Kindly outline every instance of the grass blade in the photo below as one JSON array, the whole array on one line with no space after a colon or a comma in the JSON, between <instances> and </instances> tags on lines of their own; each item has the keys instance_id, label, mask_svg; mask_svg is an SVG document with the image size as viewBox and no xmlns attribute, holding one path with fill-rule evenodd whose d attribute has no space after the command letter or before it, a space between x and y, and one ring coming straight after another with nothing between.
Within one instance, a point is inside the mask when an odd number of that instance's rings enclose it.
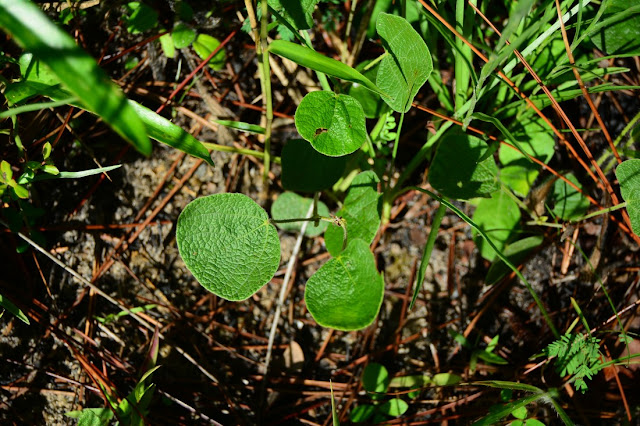
<instances>
[{"instance_id":1,"label":"grass blade","mask_svg":"<svg viewBox=\"0 0 640 426\"><path fill-rule=\"evenodd\" d=\"M88 109L93 111L145 156L151 154L151 143L146 133L144 125L128 103L127 99L102 69L98 66L93 58L76 45L72 38L52 22L31 2L24 0L0 0L0 27L12 35L16 42L49 66L52 71L64 84Z\"/></svg>"},{"instance_id":2,"label":"grass blade","mask_svg":"<svg viewBox=\"0 0 640 426\"><path fill-rule=\"evenodd\" d=\"M355 69L341 62L328 57L309 48L290 42L282 40L275 40L269 44L269 51L272 53L290 60L300 65L328 75L359 84L376 93L384 95L376 85Z\"/></svg>"}]
</instances>

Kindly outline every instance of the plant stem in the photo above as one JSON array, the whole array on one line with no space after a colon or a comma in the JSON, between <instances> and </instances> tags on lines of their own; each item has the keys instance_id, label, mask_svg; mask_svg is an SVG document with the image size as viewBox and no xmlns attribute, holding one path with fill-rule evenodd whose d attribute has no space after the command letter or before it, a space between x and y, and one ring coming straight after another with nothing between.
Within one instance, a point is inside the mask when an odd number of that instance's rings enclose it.
<instances>
[{"instance_id":1,"label":"plant stem","mask_svg":"<svg viewBox=\"0 0 640 426\"><path fill-rule=\"evenodd\" d=\"M202 142L201 143L205 148L216 151L233 153L245 155L249 155L253 156L257 158L264 159L266 153L258 151L230 146L215 144L216 143ZM278 164L282 163L280 157L272 157L273 162Z\"/></svg>"},{"instance_id":2,"label":"plant stem","mask_svg":"<svg viewBox=\"0 0 640 426\"><path fill-rule=\"evenodd\" d=\"M397 127L396 132L396 136L394 144L394 146L392 154L392 166L395 162L399 141L403 123L405 113L403 111L400 116L400 120Z\"/></svg>"},{"instance_id":3,"label":"plant stem","mask_svg":"<svg viewBox=\"0 0 640 426\"><path fill-rule=\"evenodd\" d=\"M572 221L573 222L580 222L587 219L603 214L614 211L618 210L627 206L627 202L623 202L614 206L596 211L581 217L577 219Z\"/></svg>"}]
</instances>

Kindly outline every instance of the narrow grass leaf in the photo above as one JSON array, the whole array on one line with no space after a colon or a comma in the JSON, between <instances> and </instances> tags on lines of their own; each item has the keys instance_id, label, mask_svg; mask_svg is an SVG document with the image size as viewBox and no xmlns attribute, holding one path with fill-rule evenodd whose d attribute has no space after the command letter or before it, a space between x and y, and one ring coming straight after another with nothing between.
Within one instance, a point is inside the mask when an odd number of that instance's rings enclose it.
<instances>
[{"instance_id":1,"label":"narrow grass leaf","mask_svg":"<svg viewBox=\"0 0 640 426\"><path fill-rule=\"evenodd\" d=\"M244 122L235 121L227 120L213 120L218 124L227 127L247 132L251 133L260 134L265 134L266 130L264 127Z\"/></svg>"},{"instance_id":2,"label":"narrow grass leaf","mask_svg":"<svg viewBox=\"0 0 640 426\"><path fill-rule=\"evenodd\" d=\"M16 41L26 50L45 63L60 80L87 108L97 114L125 139L144 155L151 154L151 145L143 124L122 93L96 63L94 59L76 45L72 38L52 22L33 3L23 0L0 0L0 27L11 34Z\"/></svg>"},{"instance_id":3,"label":"narrow grass leaf","mask_svg":"<svg viewBox=\"0 0 640 426\"><path fill-rule=\"evenodd\" d=\"M331 76L344 80L360 84L366 88L382 95L381 90L371 81L353 68L341 62L328 57L309 48L290 42L282 40L275 40L269 44L269 52L275 54L290 60L300 65Z\"/></svg>"},{"instance_id":4,"label":"narrow grass leaf","mask_svg":"<svg viewBox=\"0 0 640 426\"><path fill-rule=\"evenodd\" d=\"M7 297L0 294L0 306L12 314L26 324L30 325L29 319L24 312L20 309L10 300Z\"/></svg>"}]
</instances>

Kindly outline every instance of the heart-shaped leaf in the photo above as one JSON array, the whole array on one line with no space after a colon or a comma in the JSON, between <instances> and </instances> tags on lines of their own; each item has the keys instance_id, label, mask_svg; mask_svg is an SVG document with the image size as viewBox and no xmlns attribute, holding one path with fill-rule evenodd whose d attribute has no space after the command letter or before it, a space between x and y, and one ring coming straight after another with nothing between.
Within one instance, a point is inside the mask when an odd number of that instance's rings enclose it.
<instances>
[{"instance_id":1,"label":"heart-shaped leaf","mask_svg":"<svg viewBox=\"0 0 640 426\"><path fill-rule=\"evenodd\" d=\"M274 220L282 220L298 218L305 218L313 201L311 198L305 198L292 192L284 192L276 199L271 208L271 215ZM330 223L326 221L320 221L317 227L311 222L307 225L305 236L313 237L322 234ZM296 222L286 222L276 223L276 227L286 231L300 232L303 221ZM318 214L325 217L329 217L329 210L325 203L318 201Z\"/></svg>"},{"instance_id":2,"label":"heart-shaped leaf","mask_svg":"<svg viewBox=\"0 0 640 426\"><path fill-rule=\"evenodd\" d=\"M488 148L482 140L458 131L452 131L447 134L440 143L432 162L432 166L429 172L429 180L432 186L447 197L457 199L468 199L476 197L486 197L499 188L499 183L497 179L497 167L492 156L480 161Z\"/></svg>"},{"instance_id":3,"label":"heart-shaped leaf","mask_svg":"<svg viewBox=\"0 0 640 426\"><path fill-rule=\"evenodd\" d=\"M243 194L216 194L196 199L188 204L179 217L177 225L176 236L179 252L187 267L204 288L225 299L235 301L246 299L255 293L272 278L279 265L280 257L280 245L276 228L270 223L267 213L255 202Z\"/></svg>"},{"instance_id":4,"label":"heart-shaped leaf","mask_svg":"<svg viewBox=\"0 0 640 426\"><path fill-rule=\"evenodd\" d=\"M422 86L427 80L433 69L432 59L428 48L422 38L404 18L386 13L380 13L376 25L377 31L381 38L387 54L381 61L376 80L376 84L382 92L389 96L382 97L392 109L399 112L404 112L408 111L415 96Z\"/></svg>"},{"instance_id":5,"label":"heart-shaped leaf","mask_svg":"<svg viewBox=\"0 0 640 426\"><path fill-rule=\"evenodd\" d=\"M346 219L347 238L349 242L354 239L361 239L370 244L373 240L381 223L381 214L380 195L377 190L378 178L374 171L367 171L361 173L354 178L351 184L342 208L338 211L337 216ZM331 225L325 233L325 244L330 253L335 256L342 251L344 235L343 229L339 226Z\"/></svg>"},{"instance_id":6,"label":"heart-shaped leaf","mask_svg":"<svg viewBox=\"0 0 640 426\"><path fill-rule=\"evenodd\" d=\"M301 136L310 142L314 149L325 155L334 157L347 155L359 149L366 139L366 129L364 113L361 104L352 97L325 91L317 91L306 94L295 112L295 124Z\"/></svg>"},{"instance_id":7,"label":"heart-shaped leaf","mask_svg":"<svg viewBox=\"0 0 640 426\"><path fill-rule=\"evenodd\" d=\"M311 193L321 191L329 188L340 179L344 171L348 157L344 156L338 157L330 157L322 154L315 150L306 140L299 139L295 139L287 142L282 151L281 157L282 161L282 173L281 177L283 187L291 191Z\"/></svg>"},{"instance_id":8,"label":"heart-shaped leaf","mask_svg":"<svg viewBox=\"0 0 640 426\"><path fill-rule=\"evenodd\" d=\"M640 235L640 159L632 159L624 162L619 165L616 170L616 175L619 180L622 198L627 202L627 209L630 219L633 231L636 235Z\"/></svg>"},{"instance_id":9,"label":"heart-shaped leaf","mask_svg":"<svg viewBox=\"0 0 640 426\"><path fill-rule=\"evenodd\" d=\"M345 331L350 331L364 328L371 324L378 314L381 305L384 292L384 280L377 270L374 257L369 248L369 244L362 240L356 239L350 241L347 247L341 254L325 263L307 282L305 292L305 300L309 311L319 325Z\"/></svg>"}]
</instances>

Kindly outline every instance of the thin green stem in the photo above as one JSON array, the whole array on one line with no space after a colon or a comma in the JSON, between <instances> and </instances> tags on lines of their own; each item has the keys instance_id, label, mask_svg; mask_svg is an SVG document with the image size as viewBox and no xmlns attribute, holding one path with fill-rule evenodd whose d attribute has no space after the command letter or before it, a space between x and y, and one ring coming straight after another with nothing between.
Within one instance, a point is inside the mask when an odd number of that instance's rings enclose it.
<instances>
[{"instance_id":1,"label":"thin green stem","mask_svg":"<svg viewBox=\"0 0 640 426\"><path fill-rule=\"evenodd\" d=\"M433 218L428 238L423 253L412 298L409 309L412 309L424 282L425 273L430 260L431 254L436 241L441 222L446 212L446 206L441 203Z\"/></svg>"},{"instance_id":2,"label":"thin green stem","mask_svg":"<svg viewBox=\"0 0 640 426\"><path fill-rule=\"evenodd\" d=\"M577 219L573 220L573 222L580 222L593 217L603 214L615 211L623 208L627 206L627 202L623 202L614 206L596 211L581 217Z\"/></svg>"},{"instance_id":3,"label":"thin green stem","mask_svg":"<svg viewBox=\"0 0 640 426\"><path fill-rule=\"evenodd\" d=\"M53 108L71 103L72 102L77 101L77 98L73 97L65 99L59 101L45 102L28 104L21 106L13 108L7 109L6 111L0 112L0 120L23 113L28 112L40 110L48 108Z\"/></svg>"},{"instance_id":4,"label":"thin green stem","mask_svg":"<svg viewBox=\"0 0 640 426\"><path fill-rule=\"evenodd\" d=\"M253 156L260 159L264 159L266 154L263 152L247 149L230 146L221 145L213 143L205 142L200 142L206 149L222 152L226 152ZM277 164L281 163L281 157L272 157L272 161Z\"/></svg>"},{"instance_id":5,"label":"thin green stem","mask_svg":"<svg viewBox=\"0 0 640 426\"><path fill-rule=\"evenodd\" d=\"M392 154L392 166L395 162L396 156L402 127L405 113L403 111L400 116L400 120L397 127L396 132L396 136L394 144L394 146Z\"/></svg>"}]
</instances>

